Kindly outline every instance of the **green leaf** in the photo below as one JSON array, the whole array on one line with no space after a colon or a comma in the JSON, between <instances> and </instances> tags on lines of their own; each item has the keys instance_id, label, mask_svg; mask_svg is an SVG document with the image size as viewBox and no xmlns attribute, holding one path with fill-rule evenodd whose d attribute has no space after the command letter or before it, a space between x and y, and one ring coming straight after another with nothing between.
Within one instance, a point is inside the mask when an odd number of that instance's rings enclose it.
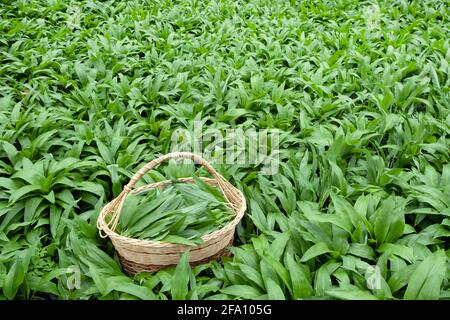
<instances>
[{"instance_id":1,"label":"green leaf","mask_svg":"<svg viewBox=\"0 0 450 320\"><path fill-rule=\"evenodd\" d=\"M422 299L434 300L439 299L441 286L445 278L447 269L447 258L445 252L442 250L438 250L421 262L419 264L413 273L408 283L404 298L410 300L417 299L424 300Z\"/></svg>"},{"instance_id":2,"label":"green leaf","mask_svg":"<svg viewBox=\"0 0 450 320\"><path fill-rule=\"evenodd\" d=\"M360 289L354 286L348 286L344 288L335 288L326 290L326 294L339 299L346 300L378 300L378 298L370 293L370 292L363 290Z\"/></svg>"},{"instance_id":3,"label":"green leaf","mask_svg":"<svg viewBox=\"0 0 450 320\"><path fill-rule=\"evenodd\" d=\"M249 215L253 222L258 228L258 229L263 230L263 231L267 229L267 225L266 218L261 208L257 202L251 199L250 202L250 210L251 208Z\"/></svg>"},{"instance_id":4,"label":"green leaf","mask_svg":"<svg viewBox=\"0 0 450 320\"><path fill-rule=\"evenodd\" d=\"M234 264L241 270L243 275L248 279L258 286L262 289L265 289L264 283L260 273L256 270L250 266L245 264L239 263Z\"/></svg>"},{"instance_id":5,"label":"green leaf","mask_svg":"<svg viewBox=\"0 0 450 320\"><path fill-rule=\"evenodd\" d=\"M49 217L50 225L50 229L52 237L56 237L57 230L58 228L62 213L62 210L56 206L55 205L51 205L50 208L50 213Z\"/></svg>"},{"instance_id":6,"label":"green leaf","mask_svg":"<svg viewBox=\"0 0 450 320\"><path fill-rule=\"evenodd\" d=\"M30 196L33 191L36 191L40 189L40 187L31 185L26 185L15 191L11 193L11 195L9 199L10 204L13 204L25 196Z\"/></svg>"},{"instance_id":7,"label":"green leaf","mask_svg":"<svg viewBox=\"0 0 450 320\"><path fill-rule=\"evenodd\" d=\"M0 98L0 111L4 111L8 110L11 104L11 96L9 95L7 95Z\"/></svg>"},{"instance_id":8,"label":"green leaf","mask_svg":"<svg viewBox=\"0 0 450 320\"><path fill-rule=\"evenodd\" d=\"M340 265L340 263L336 262L333 260L329 260L329 261L322 265L316 272L315 276L314 287L317 296L323 296L328 288L331 288L332 284L331 278L331 274L333 274Z\"/></svg>"},{"instance_id":9,"label":"green leaf","mask_svg":"<svg viewBox=\"0 0 450 320\"><path fill-rule=\"evenodd\" d=\"M14 261L5 277L3 291L4 294L7 299L14 299L19 289L24 283L25 277L28 271L29 263L33 250L30 248L25 250L19 251L15 256Z\"/></svg>"},{"instance_id":10,"label":"green leaf","mask_svg":"<svg viewBox=\"0 0 450 320\"><path fill-rule=\"evenodd\" d=\"M289 272L290 280L291 278L292 294L294 299L301 299L309 297L313 295L314 291L311 285L311 281L306 267L301 264L296 262L293 257L289 254L287 254L285 259L287 268Z\"/></svg>"},{"instance_id":11,"label":"green leaf","mask_svg":"<svg viewBox=\"0 0 450 320\"><path fill-rule=\"evenodd\" d=\"M11 300L16 296L19 286L22 282L25 276L25 271L21 262L19 255L17 255L11 267L6 275L4 283L3 292L6 298Z\"/></svg>"},{"instance_id":12,"label":"green leaf","mask_svg":"<svg viewBox=\"0 0 450 320\"><path fill-rule=\"evenodd\" d=\"M106 280L106 284L105 293L107 294L113 290L130 294L144 300L154 300L157 298L152 291L148 288L134 284L132 280L125 276L116 276L112 277L108 277Z\"/></svg>"},{"instance_id":13,"label":"green leaf","mask_svg":"<svg viewBox=\"0 0 450 320\"><path fill-rule=\"evenodd\" d=\"M375 253L372 247L366 244L355 243L351 243L350 246L348 253L354 255L358 257L365 258L370 260L374 260L375 256Z\"/></svg>"},{"instance_id":14,"label":"green leaf","mask_svg":"<svg viewBox=\"0 0 450 320\"><path fill-rule=\"evenodd\" d=\"M272 243L269 251L273 257L277 260L280 260L281 256L282 256L287 243L288 242L290 238L290 234L288 233L282 233L277 235L275 239Z\"/></svg>"},{"instance_id":15,"label":"green leaf","mask_svg":"<svg viewBox=\"0 0 450 320\"><path fill-rule=\"evenodd\" d=\"M32 220L35 215L37 211L38 206L40 205L43 199L42 197L34 197L32 198L28 198L25 203L24 220L24 222L28 222Z\"/></svg>"},{"instance_id":16,"label":"green leaf","mask_svg":"<svg viewBox=\"0 0 450 320\"><path fill-rule=\"evenodd\" d=\"M110 150L100 139L96 139L97 146L100 154L103 159L108 164L114 164L115 162L114 158Z\"/></svg>"},{"instance_id":17,"label":"green leaf","mask_svg":"<svg viewBox=\"0 0 450 320\"><path fill-rule=\"evenodd\" d=\"M404 208L404 203L403 199L396 198L392 196L383 201L382 207L376 212L376 217L374 227L375 236L377 240L377 244L380 245L385 242L393 242L401 236L402 236L404 231L405 225L405 220L403 208Z\"/></svg>"},{"instance_id":18,"label":"green leaf","mask_svg":"<svg viewBox=\"0 0 450 320\"><path fill-rule=\"evenodd\" d=\"M181 244L189 246L196 246L204 242L200 239L192 239L194 240L187 239L183 237L175 235L167 235L162 239L160 240L165 242L172 243Z\"/></svg>"},{"instance_id":19,"label":"green leaf","mask_svg":"<svg viewBox=\"0 0 450 320\"><path fill-rule=\"evenodd\" d=\"M101 272L99 268L97 268L94 264L88 263L89 267L89 273L100 293L104 296L108 294L107 287L107 282L104 276Z\"/></svg>"},{"instance_id":20,"label":"green leaf","mask_svg":"<svg viewBox=\"0 0 450 320\"><path fill-rule=\"evenodd\" d=\"M266 280L266 285L268 297L269 300L284 300L286 299L279 285L271 279L270 278Z\"/></svg>"},{"instance_id":21,"label":"green leaf","mask_svg":"<svg viewBox=\"0 0 450 320\"><path fill-rule=\"evenodd\" d=\"M55 196L53 190L51 191L46 195L42 195L42 197L48 200L51 204L55 204Z\"/></svg>"},{"instance_id":22,"label":"green leaf","mask_svg":"<svg viewBox=\"0 0 450 320\"><path fill-rule=\"evenodd\" d=\"M80 181L76 183L77 189L85 191L90 192L98 196L102 196L104 193L104 192L103 188L99 185L92 182L86 181Z\"/></svg>"},{"instance_id":23,"label":"green leaf","mask_svg":"<svg viewBox=\"0 0 450 320\"><path fill-rule=\"evenodd\" d=\"M361 224L365 225L369 225L369 223L366 218L363 212L362 211L358 211L352 206L344 199L340 196L336 195L333 193L331 193L331 197L334 207L335 205L335 210L338 215L344 215L349 218L351 222L355 228L361 225Z\"/></svg>"},{"instance_id":24,"label":"green leaf","mask_svg":"<svg viewBox=\"0 0 450 320\"><path fill-rule=\"evenodd\" d=\"M352 225L350 221L347 216L342 216L344 215L339 216L335 214L327 214L323 213L318 210L310 203L303 201L298 203L298 205L303 212L305 216L309 221L314 222L329 223L333 224L350 233L351 233L352 229Z\"/></svg>"},{"instance_id":25,"label":"green leaf","mask_svg":"<svg viewBox=\"0 0 450 320\"><path fill-rule=\"evenodd\" d=\"M2 145L10 161L14 164L18 153L17 149L13 145L6 141L2 141Z\"/></svg>"},{"instance_id":26,"label":"green leaf","mask_svg":"<svg viewBox=\"0 0 450 320\"><path fill-rule=\"evenodd\" d=\"M325 243L321 242L310 247L304 254L301 258L300 262L305 262L318 256L323 254L332 252Z\"/></svg>"},{"instance_id":27,"label":"green leaf","mask_svg":"<svg viewBox=\"0 0 450 320\"><path fill-rule=\"evenodd\" d=\"M409 262L414 262L414 255L413 248L408 247L400 244L384 243L386 244L381 245L378 250L383 253L387 252L391 254L394 254L400 257Z\"/></svg>"},{"instance_id":28,"label":"green leaf","mask_svg":"<svg viewBox=\"0 0 450 320\"><path fill-rule=\"evenodd\" d=\"M188 291L189 275L191 271L189 263L189 253L187 250L182 256L175 270L174 275L171 282L171 295L174 300L182 300L187 298Z\"/></svg>"},{"instance_id":29,"label":"green leaf","mask_svg":"<svg viewBox=\"0 0 450 320\"><path fill-rule=\"evenodd\" d=\"M291 291L292 291L288 270L283 266L284 265L270 256L264 256L263 259L276 273L278 276L283 282L286 287Z\"/></svg>"}]
</instances>

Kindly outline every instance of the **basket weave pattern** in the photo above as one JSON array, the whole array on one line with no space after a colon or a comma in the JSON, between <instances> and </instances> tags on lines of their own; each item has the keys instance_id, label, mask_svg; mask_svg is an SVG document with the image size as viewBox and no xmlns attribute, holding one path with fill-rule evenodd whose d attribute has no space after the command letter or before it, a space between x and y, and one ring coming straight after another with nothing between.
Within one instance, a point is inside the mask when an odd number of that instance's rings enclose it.
<instances>
[{"instance_id":1,"label":"basket weave pattern","mask_svg":"<svg viewBox=\"0 0 450 320\"><path fill-rule=\"evenodd\" d=\"M190 250L190 264L195 265L219 258L224 255L229 255L228 248L232 243L236 226L242 218L246 209L246 203L242 192L232 185L205 160L199 156L188 152L176 152L167 154L148 163L135 174L117 197L105 205L98 218L97 225L101 236L110 238L119 256L124 271L130 274L145 271L151 272L177 264L184 251ZM130 193L138 194L154 188L163 188L172 182L170 180L149 184L136 189L134 187L137 181L150 170L159 164L170 159L192 159L195 163L200 164L212 175L213 179L201 177L206 183L216 186L221 190L235 214L233 219L225 226L211 233L202 236L203 244L192 247L184 245L147 240L136 239L123 236L115 232L126 196ZM177 181L185 183L195 183L194 178L182 178Z\"/></svg>"}]
</instances>

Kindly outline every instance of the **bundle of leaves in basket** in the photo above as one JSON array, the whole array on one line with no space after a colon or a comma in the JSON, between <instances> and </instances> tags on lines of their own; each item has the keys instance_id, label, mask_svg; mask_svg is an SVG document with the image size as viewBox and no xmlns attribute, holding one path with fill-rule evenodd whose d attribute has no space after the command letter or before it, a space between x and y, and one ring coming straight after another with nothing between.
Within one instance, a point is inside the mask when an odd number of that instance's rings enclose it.
<instances>
[{"instance_id":1,"label":"bundle of leaves in basket","mask_svg":"<svg viewBox=\"0 0 450 320\"><path fill-rule=\"evenodd\" d=\"M182 152L168 154L150 162L135 174L119 196L105 206L99 216L98 225L101 235L109 237L118 253L125 272L132 274L143 271L154 271L169 266L176 265L184 252L190 251L190 264L199 264L228 254L228 247L232 244L235 228L241 219L246 209L245 199L241 192L227 181L207 162L195 154ZM192 177L160 181L134 189L136 182L162 161L180 159L192 159L195 163L201 164L214 178Z\"/></svg>"},{"instance_id":2,"label":"bundle of leaves in basket","mask_svg":"<svg viewBox=\"0 0 450 320\"><path fill-rule=\"evenodd\" d=\"M175 182L163 189L152 189L140 194L129 194L124 203L117 229L118 233L131 238L146 240L156 240L164 242L183 244L193 246L203 243L201 237L223 227L232 220L234 211L228 204L224 195L215 187L209 185L199 178L194 177L194 183L190 184Z\"/></svg>"}]
</instances>

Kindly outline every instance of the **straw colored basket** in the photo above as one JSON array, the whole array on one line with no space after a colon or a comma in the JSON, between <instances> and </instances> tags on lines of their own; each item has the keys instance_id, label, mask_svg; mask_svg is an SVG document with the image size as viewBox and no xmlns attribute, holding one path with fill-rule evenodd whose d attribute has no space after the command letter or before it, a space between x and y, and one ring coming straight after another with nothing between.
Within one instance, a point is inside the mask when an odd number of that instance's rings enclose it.
<instances>
[{"instance_id":1,"label":"straw colored basket","mask_svg":"<svg viewBox=\"0 0 450 320\"><path fill-rule=\"evenodd\" d=\"M228 248L232 244L236 226L242 218L246 209L246 203L242 192L232 185L205 160L199 156L188 152L176 152L167 154L148 163L134 175L117 198L105 205L98 218L97 225L101 236L110 238L119 256L124 271L131 274L143 271L151 272L177 264L181 256L186 250L190 250L190 265L197 265L229 254ZM235 214L234 218L222 228L206 235L202 236L203 244L194 247L184 245L128 238L115 232L126 196L130 193L138 194L154 188L163 188L172 182L170 180L154 183L135 189L134 188L137 181L150 170L162 162L171 159L181 159L179 158L190 159L206 168L213 178L201 178L207 183L217 187L222 191ZM194 178L182 178L178 180L185 183L194 183Z\"/></svg>"}]
</instances>

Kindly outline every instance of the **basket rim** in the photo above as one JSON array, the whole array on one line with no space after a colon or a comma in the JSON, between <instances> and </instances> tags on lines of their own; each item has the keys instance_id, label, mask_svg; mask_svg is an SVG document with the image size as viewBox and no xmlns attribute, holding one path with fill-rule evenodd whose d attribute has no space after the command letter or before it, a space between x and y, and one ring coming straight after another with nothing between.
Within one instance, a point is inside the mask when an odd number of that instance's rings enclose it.
<instances>
[{"instance_id":1,"label":"basket rim","mask_svg":"<svg viewBox=\"0 0 450 320\"><path fill-rule=\"evenodd\" d=\"M231 185L231 186L238 196L240 201L240 205L238 204L237 208L231 208L235 213L234 218L221 228L213 231L202 236L203 243L195 246L191 246L182 244L164 242L157 240L146 240L124 236L109 228L105 221L105 212L114 202L119 196L113 199L104 205L99 215L98 219L99 223L98 228L103 231L113 242L115 248L115 241L122 242L133 242L134 245L150 248L152 247L157 248L196 248L209 246L207 243L220 237L221 235L233 230L243 217L247 207L244 195L239 189ZM172 183L172 180L166 180L162 181L156 182L142 186L134 191L141 189L168 185ZM184 177L177 180L186 183L194 183L194 177ZM208 182L214 183L218 183L217 179L205 177L197 177Z\"/></svg>"}]
</instances>

